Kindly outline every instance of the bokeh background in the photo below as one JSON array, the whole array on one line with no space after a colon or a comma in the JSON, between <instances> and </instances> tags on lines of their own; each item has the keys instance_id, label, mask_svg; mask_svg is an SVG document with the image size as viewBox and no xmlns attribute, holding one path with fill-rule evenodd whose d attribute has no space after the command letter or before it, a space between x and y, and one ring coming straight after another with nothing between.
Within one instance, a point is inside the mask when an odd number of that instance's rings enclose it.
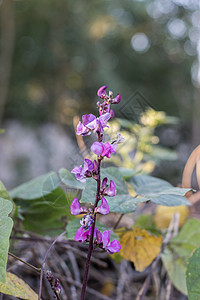
<instances>
[{"instance_id":1,"label":"bokeh background","mask_svg":"<svg viewBox=\"0 0 200 300\"><path fill-rule=\"evenodd\" d=\"M85 113L96 113L97 89L105 83L115 94L120 93L123 101L115 111L116 117L121 117L121 108L137 91L153 107L179 119L179 124L158 129L160 144L177 151L178 157L176 161L162 165L155 170L155 175L160 176L172 181L176 184L180 183L184 164L193 148L199 144L200 137L200 0L104 0L100 1L72 0L0 0L0 116L1 128L6 131L0 135L0 177L8 189L50 170L57 170L62 167L71 168L82 160L76 142L73 124L73 117Z\"/></svg>"}]
</instances>

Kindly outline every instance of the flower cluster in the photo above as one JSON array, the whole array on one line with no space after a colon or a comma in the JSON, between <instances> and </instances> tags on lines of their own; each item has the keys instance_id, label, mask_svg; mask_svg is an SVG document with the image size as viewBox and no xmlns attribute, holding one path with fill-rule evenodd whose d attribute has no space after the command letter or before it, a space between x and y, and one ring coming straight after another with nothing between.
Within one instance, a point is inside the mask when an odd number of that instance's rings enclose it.
<instances>
[{"instance_id":1,"label":"flower cluster","mask_svg":"<svg viewBox=\"0 0 200 300\"><path fill-rule=\"evenodd\" d=\"M101 183L100 172L100 164L104 157L110 158L113 153L115 154L117 149L117 144L122 143L123 142L123 138L118 132L116 140L111 143L107 142L103 142L103 136L104 128L108 127L107 122L114 117L114 113L111 108L111 104L116 104L121 101L121 97L119 94L113 99L113 92L106 93L107 86L103 86L98 90L97 94L103 101L103 103L97 102L97 106L99 111L99 117L95 117L93 114L83 115L82 118L82 122L79 122L77 126L77 135L85 136L89 135L93 132L98 134L98 141L93 143L91 147L92 152L97 155L97 160L92 161L85 158L83 166L76 167L71 171L80 182L85 182L87 177L91 177L97 181L97 196L93 208L88 208L80 205L78 198L74 199L71 204L71 213L74 215L84 214L84 215L80 222L80 228L76 231L75 240L81 242L88 242L93 238L93 247L99 247L111 254L118 252L121 248L119 241L117 240L110 241L111 231L105 231L102 233L96 228L95 224L96 218L96 214L101 214L105 215L109 213L109 204L105 197L112 197L116 195L116 185L112 180L108 183L108 177L104 177Z\"/></svg>"}]
</instances>

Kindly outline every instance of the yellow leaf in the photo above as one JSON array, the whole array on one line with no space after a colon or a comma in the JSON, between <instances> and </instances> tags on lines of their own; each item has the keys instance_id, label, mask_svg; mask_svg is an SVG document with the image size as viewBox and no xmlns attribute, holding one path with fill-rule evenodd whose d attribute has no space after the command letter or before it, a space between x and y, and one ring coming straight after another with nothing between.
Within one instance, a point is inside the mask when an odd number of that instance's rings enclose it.
<instances>
[{"instance_id":1,"label":"yellow leaf","mask_svg":"<svg viewBox=\"0 0 200 300\"><path fill-rule=\"evenodd\" d=\"M22 299L31 300L38 300L38 295L21 279L15 275L11 273L7 272L6 275L6 282L5 284L0 282L0 292L4 294L11 295Z\"/></svg>"},{"instance_id":2,"label":"yellow leaf","mask_svg":"<svg viewBox=\"0 0 200 300\"><path fill-rule=\"evenodd\" d=\"M147 231L143 229L138 228L134 228L134 229L125 233L120 240L121 246L120 255L126 259L131 261L135 264L135 269L139 271L143 271L147 266L151 264L158 254L159 254L162 243L162 236L155 236L149 235Z\"/></svg>"},{"instance_id":3,"label":"yellow leaf","mask_svg":"<svg viewBox=\"0 0 200 300\"><path fill-rule=\"evenodd\" d=\"M179 218L179 226L182 226L186 219L189 213L189 210L187 206L182 205L182 206L169 207L163 206L157 206L154 218L155 223L158 228L163 229L168 228L169 225L173 216L175 213L179 213L180 217Z\"/></svg>"}]
</instances>

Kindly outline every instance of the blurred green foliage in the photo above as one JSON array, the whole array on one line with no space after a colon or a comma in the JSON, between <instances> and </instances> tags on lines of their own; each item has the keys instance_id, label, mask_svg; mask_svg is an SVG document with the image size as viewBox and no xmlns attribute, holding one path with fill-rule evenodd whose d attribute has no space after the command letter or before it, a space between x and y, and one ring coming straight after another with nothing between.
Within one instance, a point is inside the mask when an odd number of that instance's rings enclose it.
<instances>
[{"instance_id":1,"label":"blurred green foliage","mask_svg":"<svg viewBox=\"0 0 200 300\"><path fill-rule=\"evenodd\" d=\"M89 2L85 0L58 0L28 0L14 2L16 30L15 46L8 99L6 106L5 118L11 117L23 120L41 122L49 120L56 120L65 124L71 123L71 117L77 113L91 111L91 105L94 109L96 101L93 96L99 86L106 83L112 91L120 92L125 100L136 90L142 91L151 103L155 105L159 110L165 110L171 114L179 114L188 118L191 113L191 103L193 96L193 87L191 81L190 68L194 60L195 50L187 34L192 27L191 17L195 10L195 1L190 5L183 4L179 1L138 1L106 0ZM148 51L135 51L131 44L131 39L137 33L144 33L148 39L150 44ZM186 33L181 36L172 36L169 30L170 22L177 19L182 21L186 27ZM186 45L190 46L190 51L185 51Z\"/></svg>"}]
</instances>

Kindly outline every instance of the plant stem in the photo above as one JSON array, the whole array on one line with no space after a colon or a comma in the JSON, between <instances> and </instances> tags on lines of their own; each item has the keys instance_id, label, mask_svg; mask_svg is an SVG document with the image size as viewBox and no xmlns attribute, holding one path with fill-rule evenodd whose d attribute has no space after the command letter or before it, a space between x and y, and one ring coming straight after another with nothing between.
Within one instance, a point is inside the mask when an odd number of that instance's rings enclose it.
<instances>
[{"instance_id":1,"label":"plant stem","mask_svg":"<svg viewBox=\"0 0 200 300\"><path fill-rule=\"evenodd\" d=\"M94 222L92 226L91 231L89 245L87 257L86 262L84 277L83 282L81 293L81 300L84 300L85 298L85 294L87 283L89 270L91 257L93 249L93 242L95 227L96 218L96 214L94 214ZM100 199L100 193L101 177L100 170L101 158L98 158L98 167L97 184L97 188L96 197L93 209L93 213L97 206ZM101 142L103 138L103 137L99 132L98 134L98 141Z\"/></svg>"},{"instance_id":2,"label":"plant stem","mask_svg":"<svg viewBox=\"0 0 200 300\"><path fill-rule=\"evenodd\" d=\"M42 299L41 298L42 290L42 285L43 275L45 263L48 255L50 251L59 238L65 234L66 232L66 231L62 233L56 238L48 249L43 260L41 268L40 277L40 282L39 289L38 300ZM59 299L58 295L57 298L58 299Z\"/></svg>"},{"instance_id":3,"label":"plant stem","mask_svg":"<svg viewBox=\"0 0 200 300\"><path fill-rule=\"evenodd\" d=\"M23 263L29 267L33 269L38 272L42 271L41 270L41 269L34 266L25 261L11 253L12 252L8 252L8 254L19 261Z\"/></svg>"}]
</instances>

